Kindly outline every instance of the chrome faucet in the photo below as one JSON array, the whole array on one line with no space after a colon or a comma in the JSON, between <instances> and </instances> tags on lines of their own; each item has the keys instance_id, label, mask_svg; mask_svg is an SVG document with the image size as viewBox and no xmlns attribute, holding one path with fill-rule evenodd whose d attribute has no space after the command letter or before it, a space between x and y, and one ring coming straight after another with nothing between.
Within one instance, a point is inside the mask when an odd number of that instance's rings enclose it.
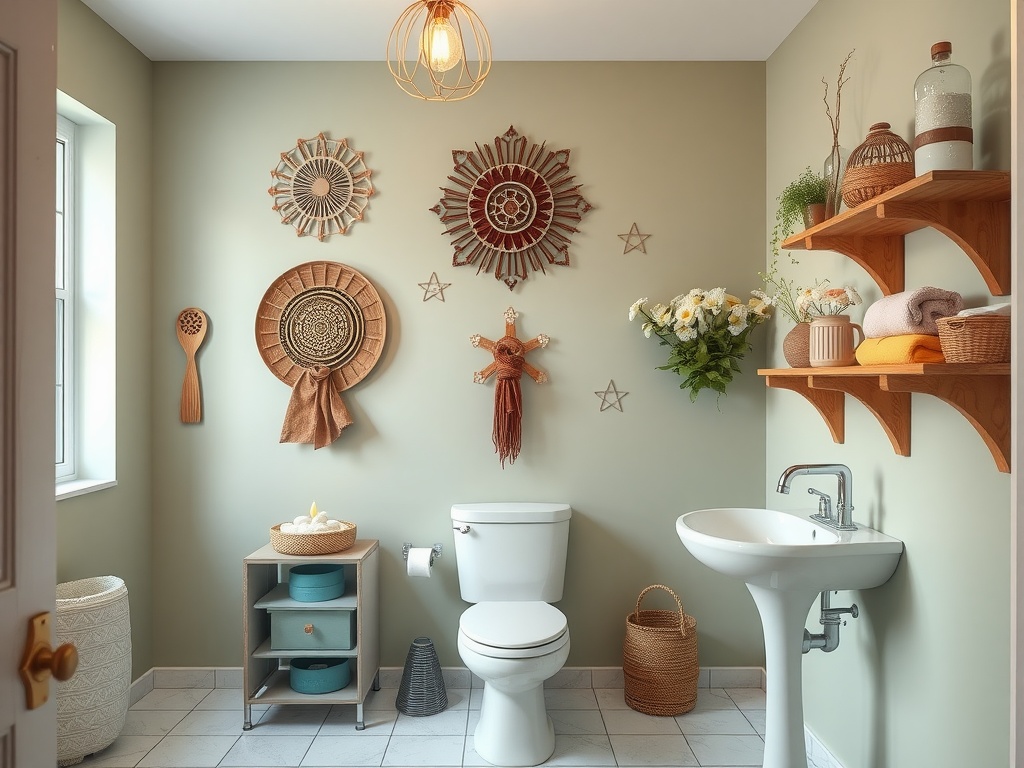
<instances>
[{"instance_id":1,"label":"chrome faucet","mask_svg":"<svg viewBox=\"0 0 1024 768\"><path fill-rule=\"evenodd\" d=\"M791 466L784 470L778 482L777 491L788 495L792 478L801 475L836 475L838 480L838 490L834 517L823 510L819 504L819 513L811 517L839 530L857 530L852 520L853 505L852 484L852 471L844 464L800 464Z\"/></svg>"}]
</instances>

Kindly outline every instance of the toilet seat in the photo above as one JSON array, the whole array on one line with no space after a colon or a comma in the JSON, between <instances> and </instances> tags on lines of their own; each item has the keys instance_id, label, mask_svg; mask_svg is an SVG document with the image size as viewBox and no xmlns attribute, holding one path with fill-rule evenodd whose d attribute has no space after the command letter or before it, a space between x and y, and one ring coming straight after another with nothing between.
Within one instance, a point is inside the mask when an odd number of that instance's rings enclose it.
<instances>
[{"instance_id":1,"label":"toilet seat","mask_svg":"<svg viewBox=\"0 0 1024 768\"><path fill-rule=\"evenodd\" d=\"M539 601L523 601L519 602L482 602L468 608L460 617L460 634L465 644L473 650L484 655L503 658L525 658L545 655L558 649L568 642L567 622L564 614L552 605Z\"/></svg>"}]
</instances>

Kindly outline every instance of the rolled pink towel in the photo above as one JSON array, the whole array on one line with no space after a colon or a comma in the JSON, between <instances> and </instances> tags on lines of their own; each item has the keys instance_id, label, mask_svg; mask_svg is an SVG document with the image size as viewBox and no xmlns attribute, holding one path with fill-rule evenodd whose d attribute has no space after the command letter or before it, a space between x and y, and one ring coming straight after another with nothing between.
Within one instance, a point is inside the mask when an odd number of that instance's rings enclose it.
<instances>
[{"instance_id":1,"label":"rolled pink towel","mask_svg":"<svg viewBox=\"0 0 1024 768\"><path fill-rule=\"evenodd\" d=\"M937 319L955 315L963 309L963 299L959 293L932 287L923 287L915 290L896 293L882 298L869 306L861 323L865 337L874 338L910 334L924 334L938 336Z\"/></svg>"}]
</instances>

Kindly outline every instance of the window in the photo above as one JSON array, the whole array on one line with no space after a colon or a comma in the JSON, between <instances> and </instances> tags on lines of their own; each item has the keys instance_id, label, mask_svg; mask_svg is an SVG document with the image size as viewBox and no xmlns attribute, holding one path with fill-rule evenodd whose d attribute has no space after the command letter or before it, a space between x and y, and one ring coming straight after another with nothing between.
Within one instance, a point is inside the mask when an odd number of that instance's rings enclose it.
<instances>
[{"instance_id":1,"label":"window","mask_svg":"<svg viewBox=\"0 0 1024 768\"><path fill-rule=\"evenodd\" d=\"M76 473L75 456L75 429L74 406L75 398L74 351L75 287L74 283L75 263L74 213L76 205L75 166L75 123L58 115L56 142L56 252L55 271L56 305L56 454L55 459L57 480L73 479Z\"/></svg>"},{"instance_id":2,"label":"window","mask_svg":"<svg viewBox=\"0 0 1024 768\"><path fill-rule=\"evenodd\" d=\"M57 95L55 308L56 352L55 380L56 410L56 497L58 501L116 485L116 126L86 106L58 91Z\"/></svg>"}]
</instances>

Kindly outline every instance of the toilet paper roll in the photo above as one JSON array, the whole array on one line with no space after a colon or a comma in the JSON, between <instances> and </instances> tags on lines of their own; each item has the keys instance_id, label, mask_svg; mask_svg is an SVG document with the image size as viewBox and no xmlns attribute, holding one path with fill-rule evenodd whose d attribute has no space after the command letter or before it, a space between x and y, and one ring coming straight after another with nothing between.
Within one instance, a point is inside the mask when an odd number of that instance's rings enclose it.
<instances>
[{"instance_id":1,"label":"toilet paper roll","mask_svg":"<svg viewBox=\"0 0 1024 768\"><path fill-rule=\"evenodd\" d=\"M431 575L431 559L433 552L431 548L410 548L407 561L407 572L409 576L416 577L425 577L429 578Z\"/></svg>"}]
</instances>

